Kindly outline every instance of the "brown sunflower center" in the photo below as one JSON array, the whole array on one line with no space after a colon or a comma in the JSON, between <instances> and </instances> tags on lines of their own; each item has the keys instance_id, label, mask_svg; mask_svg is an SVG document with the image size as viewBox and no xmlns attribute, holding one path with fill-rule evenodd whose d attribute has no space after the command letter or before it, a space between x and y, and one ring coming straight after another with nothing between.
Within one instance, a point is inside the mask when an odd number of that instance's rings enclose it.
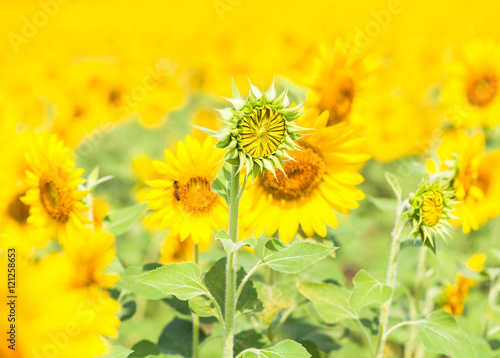
<instances>
[{"instance_id":1,"label":"brown sunflower center","mask_svg":"<svg viewBox=\"0 0 500 358\"><path fill-rule=\"evenodd\" d=\"M218 196L210 188L210 183L206 178L200 177L191 177L186 183L174 182L174 198L179 201L185 210L195 214L209 212L218 201Z\"/></svg>"},{"instance_id":2,"label":"brown sunflower center","mask_svg":"<svg viewBox=\"0 0 500 358\"><path fill-rule=\"evenodd\" d=\"M59 223L65 223L68 221L72 206L71 192L59 178L53 177L46 175L42 175L39 182L40 196L40 200L44 208L50 217Z\"/></svg>"},{"instance_id":3,"label":"brown sunflower center","mask_svg":"<svg viewBox=\"0 0 500 358\"><path fill-rule=\"evenodd\" d=\"M328 125L333 125L343 121L347 117L351 110L355 92L355 88L354 83L351 77L347 77L335 82L328 89L324 89L320 102L318 106L321 111L328 110L330 115Z\"/></svg>"},{"instance_id":4,"label":"brown sunflower center","mask_svg":"<svg viewBox=\"0 0 500 358\"><path fill-rule=\"evenodd\" d=\"M299 141L302 151L296 151L290 152L296 161L288 161L284 163L284 169L287 177L280 171L276 172L277 180L268 170L263 176L261 180L261 185L266 193L271 194L275 200L297 200L306 197L312 193L322 181L322 177L325 172L326 168L323 158L316 148L307 142Z\"/></svg>"},{"instance_id":5,"label":"brown sunflower center","mask_svg":"<svg viewBox=\"0 0 500 358\"><path fill-rule=\"evenodd\" d=\"M423 202L422 207L422 218L424 222L427 226L433 226L438 223L441 217L443 210L444 205L443 200L443 196L440 192L436 191L432 191L431 193L427 194Z\"/></svg>"},{"instance_id":6,"label":"brown sunflower center","mask_svg":"<svg viewBox=\"0 0 500 358\"><path fill-rule=\"evenodd\" d=\"M20 199L25 194L22 194L15 196L8 205L7 210L7 212L9 216L20 224L25 224L27 219L29 216L29 206L25 205Z\"/></svg>"},{"instance_id":7,"label":"brown sunflower center","mask_svg":"<svg viewBox=\"0 0 500 358\"><path fill-rule=\"evenodd\" d=\"M241 144L245 152L255 158L260 158L268 156L274 153L283 140L285 133L285 118L277 110L266 108L254 110L251 114L244 117L241 132L240 130Z\"/></svg>"},{"instance_id":8,"label":"brown sunflower center","mask_svg":"<svg viewBox=\"0 0 500 358\"><path fill-rule=\"evenodd\" d=\"M492 74L486 74L470 81L467 87L467 97L470 104L477 107L485 107L493 101L496 96L498 87L498 80L496 76Z\"/></svg>"}]
</instances>

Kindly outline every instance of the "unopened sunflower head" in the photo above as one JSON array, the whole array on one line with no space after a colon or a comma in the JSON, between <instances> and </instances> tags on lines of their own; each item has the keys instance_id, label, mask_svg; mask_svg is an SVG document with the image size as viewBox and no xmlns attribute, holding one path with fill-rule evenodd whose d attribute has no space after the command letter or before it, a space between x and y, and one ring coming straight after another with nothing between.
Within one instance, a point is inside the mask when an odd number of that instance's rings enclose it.
<instances>
[{"instance_id":1,"label":"unopened sunflower head","mask_svg":"<svg viewBox=\"0 0 500 358\"><path fill-rule=\"evenodd\" d=\"M450 186L450 181L443 178L432 180L426 177L420 184L418 189L415 193L411 193L408 200L405 215L412 226L412 233L416 239L419 235L424 243L433 249L435 248L435 238L439 235L446 241L445 235L449 235L447 228L451 226L450 221L454 217L451 213L456 202L453 199L455 194L453 189Z\"/></svg>"},{"instance_id":2,"label":"unopened sunflower head","mask_svg":"<svg viewBox=\"0 0 500 358\"><path fill-rule=\"evenodd\" d=\"M217 147L227 150L224 160L233 165L246 166L246 173L255 177L261 172L269 170L275 174L275 167L283 171L282 158L292 159L286 151L298 149L295 141L301 138L304 128L297 126L293 121L303 114L297 111L297 107L289 108L290 102L285 89L278 97L273 83L267 91L262 92L250 83L251 89L247 98L242 98L233 82L233 98L227 99L233 106L220 110L225 125L213 136L219 140Z\"/></svg>"}]
</instances>

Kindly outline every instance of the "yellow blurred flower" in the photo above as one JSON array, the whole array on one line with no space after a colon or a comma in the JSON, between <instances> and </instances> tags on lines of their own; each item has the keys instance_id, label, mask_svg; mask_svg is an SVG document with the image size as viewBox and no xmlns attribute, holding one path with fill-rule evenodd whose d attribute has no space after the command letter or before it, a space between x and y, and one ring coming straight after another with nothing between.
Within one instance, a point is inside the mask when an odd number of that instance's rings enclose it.
<instances>
[{"instance_id":1,"label":"yellow blurred flower","mask_svg":"<svg viewBox=\"0 0 500 358\"><path fill-rule=\"evenodd\" d=\"M467 267L472 270L476 272L480 272L483 270L487 257L487 255L482 253L476 253L468 260L467 265Z\"/></svg>"},{"instance_id":2,"label":"yellow blurred flower","mask_svg":"<svg viewBox=\"0 0 500 358\"><path fill-rule=\"evenodd\" d=\"M483 155L485 143L484 135L480 132L470 136L463 129L447 134L437 152L441 163L441 169L456 169L447 167L449 162L453 163L454 156L456 156L458 169L452 185L456 192L455 200L459 202L454 213L459 219L451 221L462 226L464 233L468 233L472 230L477 230L479 226L486 223L488 219L494 218L500 214L500 209L497 204L500 199L500 170L497 164L500 159L500 151L496 151Z\"/></svg>"},{"instance_id":3,"label":"yellow blurred flower","mask_svg":"<svg viewBox=\"0 0 500 358\"><path fill-rule=\"evenodd\" d=\"M165 149L165 162L152 161L153 166L157 172L159 179L151 180L146 182L152 189L146 198L149 202L149 208L154 211L145 219L161 229L171 228L171 235L179 236L181 241L191 237L194 244L209 241L212 229L217 230L227 225L227 212L226 205L222 198L213 192L210 187L220 168L223 151L213 148L214 143L211 138L207 138L202 144L188 135L184 142L178 142L175 153Z\"/></svg>"},{"instance_id":4,"label":"yellow blurred flower","mask_svg":"<svg viewBox=\"0 0 500 358\"><path fill-rule=\"evenodd\" d=\"M469 290L475 285L476 281L459 274L457 276L457 280L456 285L450 285L446 288L445 297L445 301L443 309L451 314L455 316L462 314Z\"/></svg>"},{"instance_id":5,"label":"yellow blurred flower","mask_svg":"<svg viewBox=\"0 0 500 358\"><path fill-rule=\"evenodd\" d=\"M162 244L161 251L160 263L164 265L170 263L178 263L190 261L194 261L194 245L191 236L182 241L178 235L173 235L169 233ZM202 251L206 250L209 246L210 241L202 241L199 245L199 250Z\"/></svg>"},{"instance_id":6,"label":"yellow blurred flower","mask_svg":"<svg viewBox=\"0 0 500 358\"><path fill-rule=\"evenodd\" d=\"M30 151L25 155L30 169L26 171L26 180L28 187L26 195L20 199L31 208L27 222L37 227L50 227L54 234L63 233L68 226L83 228L83 223L91 223L82 213L89 209L80 201L87 195L89 191L78 190L78 186L84 182L81 176L83 169L75 169L75 163L68 148L54 136L39 135Z\"/></svg>"},{"instance_id":7,"label":"yellow blurred flower","mask_svg":"<svg viewBox=\"0 0 500 358\"><path fill-rule=\"evenodd\" d=\"M269 236L278 231L280 239L287 242L293 239L300 225L306 235L311 236L315 233L325 238L327 231L325 223L333 228L337 227L337 220L333 210L345 214L359 206L357 201L365 198L363 192L354 186L363 182L363 178L358 172L359 166L369 159L369 155L364 152L364 142L349 123L342 123L328 127L328 113L324 112L318 118L311 112L298 123L304 127L317 129L297 142L301 149L289 153L295 159L284 162L284 173L277 171L275 178L271 171L259 176L251 188L250 193L243 196L243 201L250 200L251 204L243 204L242 208L251 207L244 221L251 227L255 227L256 235L260 235L264 232Z\"/></svg>"},{"instance_id":8,"label":"yellow blurred flower","mask_svg":"<svg viewBox=\"0 0 500 358\"><path fill-rule=\"evenodd\" d=\"M500 78L500 46L493 40L475 40L465 44L459 49L453 62L449 63L448 77L443 88L442 98L445 106L450 109L457 108L456 113L450 119L455 126L460 126L470 127L483 125L488 126L493 126L500 123L500 94L498 90Z\"/></svg>"},{"instance_id":9,"label":"yellow blurred flower","mask_svg":"<svg viewBox=\"0 0 500 358\"><path fill-rule=\"evenodd\" d=\"M328 111L329 115L328 120L328 125L333 125L348 120L352 120L363 116L360 107L363 91L370 82L377 63L371 59L356 52L353 45L337 37L331 49L324 45L319 47L319 57L315 59L312 71L311 77L306 80L306 84L311 90L307 96L306 108L316 109L320 113Z\"/></svg>"}]
</instances>

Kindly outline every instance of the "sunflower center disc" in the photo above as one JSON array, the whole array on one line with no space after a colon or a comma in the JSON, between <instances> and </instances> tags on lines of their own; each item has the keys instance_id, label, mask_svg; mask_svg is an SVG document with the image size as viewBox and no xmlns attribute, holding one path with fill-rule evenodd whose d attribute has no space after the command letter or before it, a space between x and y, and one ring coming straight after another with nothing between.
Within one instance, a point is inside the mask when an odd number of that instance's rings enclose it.
<instances>
[{"instance_id":1,"label":"sunflower center disc","mask_svg":"<svg viewBox=\"0 0 500 358\"><path fill-rule=\"evenodd\" d=\"M298 200L308 196L320 183L325 170L325 164L323 158L313 146L305 142L299 141L302 151L294 151L292 156L295 158L295 161L288 161L284 163L284 167L287 177L280 171L276 171L277 180L268 170L264 175L262 179L261 184L265 192L272 195L274 199L281 200Z\"/></svg>"},{"instance_id":2,"label":"sunflower center disc","mask_svg":"<svg viewBox=\"0 0 500 358\"><path fill-rule=\"evenodd\" d=\"M217 202L218 197L210 188L210 182L206 179L202 177L192 177L185 184L180 183L174 184L174 196L183 206L185 210L195 214L209 212Z\"/></svg>"},{"instance_id":3,"label":"sunflower center disc","mask_svg":"<svg viewBox=\"0 0 500 358\"><path fill-rule=\"evenodd\" d=\"M425 197L422 207L422 218L424 222L427 226L433 226L438 223L441 217L443 210L443 197L441 193L437 191L434 191Z\"/></svg>"},{"instance_id":4,"label":"sunflower center disc","mask_svg":"<svg viewBox=\"0 0 500 358\"><path fill-rule=\"evenodd\" d=\"M328 110L330 117L327 125L333 125L343 121L348 115L350 113L355 93L354 82L350 77L346 77L341 80L334 82L331 87L323 89L323 94L320 102L318 106L321 111Z\"/></svg>"},{"instance_id":5,"label":"sunflower center disc","mask_svg":"<svg viewBox=\"0 0 500 358\"><path fill-rule=\"evenodd\" d=\"M475 79L470 82L467 88L467 97L470 104L477 107L482 107L486 106L492 102L496 96L498 85L498 80L494 75L490 74L485 75Z\"/></svg>"},{"instance_id":6,"label":"sunflower center disc","mask_svg":"<svg viewBox=\"0 0 500 358\"><path fill-rule=\"evenodd\" d=\"M277 150L283 139L285 134L285 118L280 113L273 109L265 108L254 110L251 114L243 118L242 130L240 132L241 140L241 144L245 152L255 158L259 158L266 157L272 154Z\"/></svg>"},{"instance_id":7,"label":"sunflower center disc","mask_svg":"<svg viewBox=\"0 0 500 358\"><path fill-rule=\"evenodd\" d=\"M56 221L60 223L65 223L68 221L70 212L72 207L71 196L68 190L63 185L58 178L55 178L44 175L40 178L39 186L40 192L40 200L48 215Z\"/></svg>"}]
</instances>

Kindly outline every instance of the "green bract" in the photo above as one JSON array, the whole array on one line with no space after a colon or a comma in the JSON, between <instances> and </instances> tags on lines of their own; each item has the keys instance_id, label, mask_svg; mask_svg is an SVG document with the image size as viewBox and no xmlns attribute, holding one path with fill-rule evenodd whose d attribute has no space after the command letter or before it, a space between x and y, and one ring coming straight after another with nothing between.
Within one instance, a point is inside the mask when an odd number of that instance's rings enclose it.
<instances>
[{"instance_id":1,"label":"green bract","mask_svg":"<svg viewBox=\"0 0 500 358\"><path fill-rule=\"evenodd\" d=\"M262 92L250 83L251 89L247 98L243 100L233 82L233 98L227 99L233 106L219 110L225 125L213 136L220 141L216 146L227 151L224 159L233 165L239 165L240 169L245 165L247 169L247 176L251 174L254 178L262 171L269 170L275 173L275 167L283 171L282 157L292 159L286 151L298 149L294 141L302 137L301 131L305 129L298 126L293 122L301 115L297 107L289 108L290 102L285 89L278 97L273 83L267 91Z\"/></svg>"},{"instance_id":2,"label":"green bract","mask_svg":"<svg viewBox=\"0 0 500 358\"><path fill-rule=\"evenodd\" d=\"M426 177L420 184L416 193L411 193L407 202L407 207L404 214L412 226L412 233L416 239L419 235L424 244L430 245L430 247L434 248L434 238L438 235L446 240L445 235L449 235L447 227L450 227L450 220L456 218L450 213L454 210L453 207L457 202L453 200L455 194L454 190L450 187L450 181L442 178L432 180Z\"/></svg>"}]
</instances>

